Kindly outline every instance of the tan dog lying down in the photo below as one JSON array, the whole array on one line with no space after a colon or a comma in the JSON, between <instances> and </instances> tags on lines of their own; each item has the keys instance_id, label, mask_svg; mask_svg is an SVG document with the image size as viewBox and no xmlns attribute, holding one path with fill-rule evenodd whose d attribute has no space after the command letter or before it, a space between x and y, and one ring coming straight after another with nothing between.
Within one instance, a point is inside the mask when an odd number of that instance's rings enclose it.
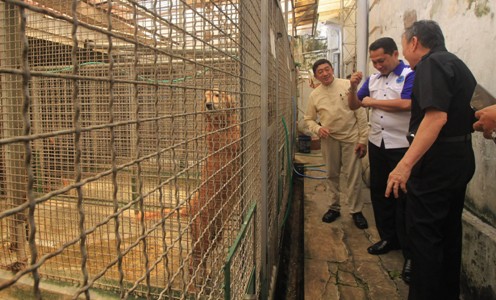
<instances>
[{"instance_id":1,"label":"tan dog lying down","mask_svg":"<svg viewBox=\"0 0 496 300\"><path fill-rule=\"evenodd\" d=\"M191 234L192 238L192 259L189 270L193 272L200 266L204 271L207 257L214 245L222 239L222 229L233 210L234 204L237 200L237 189L240 183L239 176L240 160L238 156L240 151L240 131L237 115L232 98L228 95L214 90L205 92L205 120L206 140L208 154L201 174L202 184L198 191L192 198L189 204L182 207L178 210L181 216L190 216L192 220ZM158 219L162 215L160 211L145 212L144 219ZM164 208L163 214L167 215L173 210Z\"/></svg>"}]
</instances>

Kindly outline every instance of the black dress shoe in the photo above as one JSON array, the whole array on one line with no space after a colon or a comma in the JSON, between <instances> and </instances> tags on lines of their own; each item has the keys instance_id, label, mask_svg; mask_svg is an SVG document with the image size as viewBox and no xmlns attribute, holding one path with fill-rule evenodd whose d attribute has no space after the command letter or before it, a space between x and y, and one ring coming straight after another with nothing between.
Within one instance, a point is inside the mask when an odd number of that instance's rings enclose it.
<instances>
[{"instance_id":1,"label":"black dress shoe","mask_svg":"<svg viewBox=\"0 0 496 300\"><path fill-rule=\"evenodd\" d=\"M340 212L335 210L329 209L324 215L322 219L322 221L326 223L330 223L334 221L339 217L340 217Z\"/></svg>"},{"instance_id":2,"label":"black dress shoe","mask_svg":"<svg viewBox=\"0 0 496 300\"><path fill-rule=\"evenodd\" d=\"M381 240L368 248L367 250L369 254L376 255L384 254L390 252L388 251L400 249L400 247L396 244L394 244L386 240Z\"/></svg>"},{"instance_id":3,"label":"black dress shoe","mask_svg":"<svg viewBox=\"0 0 496 300\"><path fill-rule=\"evenodd\" d=\"M411 279L412 266L412 262L411 259L405 259L405 261L403 267L402 274L401 276L403 280L406 284L409 284Z\"/></svg>"},{"instance_id":4,"label":"black dress shoe","mask_svg":"<svg viewBox=\"0 0 496 300\"><path fill-rule=\"evenodd\" d=\"M368 223L367 221L361 212L356 213L352 214L352 217L357 228L361 229L365 229L368 228Z\"/></svg>"}]
</instances>

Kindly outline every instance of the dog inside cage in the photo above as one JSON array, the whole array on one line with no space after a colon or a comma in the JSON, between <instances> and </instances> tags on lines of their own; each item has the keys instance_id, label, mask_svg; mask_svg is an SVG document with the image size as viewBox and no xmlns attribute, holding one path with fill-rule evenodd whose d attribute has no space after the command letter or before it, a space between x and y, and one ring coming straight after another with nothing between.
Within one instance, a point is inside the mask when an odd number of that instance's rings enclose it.
<instances>
[{"instance_id":1,"label":"dog inside cage","mask_svg":"<svg viewBox=\"0 0 496 300\"><path fill-rule=\"evenodd\" d=\"M240 133L239 118L233 97L226 93L218 90L206 90L205 95L204 108L206 113L204 116L207 154L201 172L202 182L199 188L191 197L190 201L184 201L182 207L157 211L148 211L143 214L137 214L138 220L142 217L146 220L158 219L176 212L183 217L187 216L191 217L191 233L193 241L192 252L189 269L191 274L198 270L205 274L208 250L222 239L223 229L233 216L233 204L237 202L240 178Z\"/></svg>"}]
</instances>

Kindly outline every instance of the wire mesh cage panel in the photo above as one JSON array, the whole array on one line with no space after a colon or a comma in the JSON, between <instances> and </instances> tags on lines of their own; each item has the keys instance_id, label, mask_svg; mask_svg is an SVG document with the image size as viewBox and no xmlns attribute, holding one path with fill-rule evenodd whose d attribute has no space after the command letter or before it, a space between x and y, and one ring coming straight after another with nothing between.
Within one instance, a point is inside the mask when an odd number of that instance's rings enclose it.
<instances>
[{"instance_id":1,"label":"wire mesh cage panel","mask_svg":"<svg viewBox=\"0 0 496 300\"><path fill-rule=\"evenodd\" d=\"M295 101L294 96L294 77L292 72L294 68L292 58L288 53L291 53L290 46L284 34L286 25L283 16L277 9L274 18L275 22L273 25L277 32L276 37L277 41L275 66L277 75L276 77L277 113L275 119L278 123L276 135L278 166L278 177L282 179L278 184L278 201L279 221L281 227L287 217L288 206L288 201L282 201L282 199L287 199L291 190L291 180L287 180L292 177L292 163L291 159L292 145L291 140L292 124L297 123L293 111L297 109L294 106Z\"/></svg>"},{"instance_id":2,"label":"wire mesh cage panel","mask_svg":"<svg viewBox=\"0 0 496 300\"><path fill-rule=\"evenodd\" d=\"M274 133L268 138L268 153L269 157L267 170L268 174L267 193L268 208L267 235L269 240L268 253L269 260L272 267L277 265L280 242L281 230L283 225L284 217L287 213L287 202L282 200L287 198L288 186L284 186L291 173L288 174L288 162L286 152L288 150L289 136L285 136L284 127L285 123L292 123L291 111L287 109L291 102L289 95L291 91L290 70L290 56L286 53L290 53L284 29L285 25L283 17L276 3L269 1L269 28L270 54L268 57L268 74L269 79L268 86L268 123L276 129Z\"/></svg>"},{"instance_id":3,"label":"wire mesh cage panel","mask_svg":"<svg viewBox=\"0 0 496 300\"><path fill-rule=\"evenodd\" d=\"M291 123L291 55L283 18L275 3L271 1L271 32L270 77L261 79L261 1L217 0L123 0L117 1L95 0L75 1L57 0L4 1L0 2L0 82L1 88L0 125L0 266L1 272L0 291L9 289L25 276L33 277L35 297L40 297L39 281L44 277L77 284L73 297L90 297L89 290L96 288L112 290L123 299L135 294L160 299L219 298L242 299L247 292L260 295L261 280L257 273L263 261L261 249L267 241L260 241L260 179L260 121L262 113L268 113L271 125L277 128L269 144L271 179L269 184L271 237L278 241L278 230L287 206L280 195L289 193L287 181L280 183L280 173L288 170L288 136L280 120ZM261 84L269 84L269 112L261 111Z\"/></svg>"}]
</instances>

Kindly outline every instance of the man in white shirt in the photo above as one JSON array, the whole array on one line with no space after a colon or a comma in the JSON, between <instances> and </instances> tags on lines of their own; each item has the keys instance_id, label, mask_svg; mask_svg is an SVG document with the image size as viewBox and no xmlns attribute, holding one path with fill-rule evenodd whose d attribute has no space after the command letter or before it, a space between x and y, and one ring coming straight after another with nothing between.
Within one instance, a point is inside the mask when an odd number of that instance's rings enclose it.
<instances>
[{"instance_id":1,"label":"man in white shirt","mask_svg":"<svg viewBox=\"0 0 496 300\"><path fill-rule=\"evenodd\" d=\"M370 119L369 148L370 172L370 190L376 224L381 240L367 249L369 253L375 255L384 254L392 250L402 248L405 258L402 278L409 283L410 277L411 262L406 240L405 225L405 197L397 201L384 195L389 174L401 159L409 147L407 137L410 119L411 95L414 79L414 72L398 58L399 54L397 46L393 39L386 37L377 40L369 46L370 58L374 66L380 72L369 76L357 93L357 87L362 79L362 72L354 73L351 78L351 86L348 101L351 109L366 107L371 109Z\"/></svg>"}]
</instances>

